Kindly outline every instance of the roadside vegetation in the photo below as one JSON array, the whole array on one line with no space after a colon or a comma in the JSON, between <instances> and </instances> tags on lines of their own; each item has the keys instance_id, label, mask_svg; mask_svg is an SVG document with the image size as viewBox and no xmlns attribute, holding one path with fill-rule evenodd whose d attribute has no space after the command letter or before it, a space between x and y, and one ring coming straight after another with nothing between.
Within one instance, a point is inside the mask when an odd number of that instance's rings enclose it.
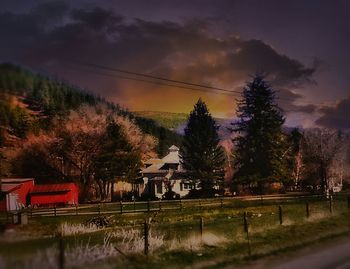
<instances>
[{"instance_id":1,"label":"roadside vegetation","mask_svg":"<svg viewBox=\"0 0 350 269\"><path fill-rule=\"evenodd\" d=\"M221 268L225 265L239 264L277 253L294 249L322 240L350 234L350 212L345 196L337 196L330 211L329 202L319 198L309 201L309 217L306 213L305 201L267 201L263 204L259 201L241 201L241 205L227 203L222 207L185 207L181 210L154 211L149 213L84 216L32 217L27 226L15 226L15 232L5 234L0 241L0 260L5 268L31 268L44 267L59 268L59 234L63 235L65 259L65 268L130 268L179 268L195 266L197 268ZM150 229L148 237L149 245L149 255L144 255L144 221L149 220ZM107 218L108 222L100 227L93 221L99 218ZM247 217L249 242L244 225L244 211ZM278 204L282 209L282 222L281 224Z\"/></svg>"}]
</instances>

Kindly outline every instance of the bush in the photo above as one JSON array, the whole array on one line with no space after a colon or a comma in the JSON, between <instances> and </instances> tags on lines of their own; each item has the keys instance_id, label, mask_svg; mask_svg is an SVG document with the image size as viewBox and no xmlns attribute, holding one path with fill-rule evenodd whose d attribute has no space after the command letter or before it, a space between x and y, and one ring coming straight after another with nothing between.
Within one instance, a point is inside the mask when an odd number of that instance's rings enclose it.
<instances>
[{"instance_id":1,"label":"bush","mask_svg":"<svg viewBox=\"0 0 350 269\"><path fill-rule=\"evenodd\" d=\"M200 190L195 189L191 189L188 194L187 194L185 198L191 199L202 198L210 198L218 196L220 196L220 194L218 190L212 189L208 190L198 189Z\"/></svg>"},{"instance_id":2,"label":"bush","mask_svg":"<svg viewBox=\"0 0 350 269\"><path fill-rule=\"evenodd\" d=\"M173 191L168 191L163 195L163 199L167 200L171 200L180 199L180 195Z\"/></svg>"}]
</instances>

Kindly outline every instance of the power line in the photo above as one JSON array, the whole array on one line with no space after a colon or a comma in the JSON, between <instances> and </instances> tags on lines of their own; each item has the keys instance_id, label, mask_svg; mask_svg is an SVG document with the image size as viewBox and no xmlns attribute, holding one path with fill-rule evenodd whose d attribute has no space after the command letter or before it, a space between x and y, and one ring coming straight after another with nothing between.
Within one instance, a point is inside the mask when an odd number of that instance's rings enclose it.
<instances>
[{"instance_id":1,"label":"power line","mask_svg":"<svg viewBox=\"0 0 350 269\"><path fill-rule=\"evenodd\" d=\"M97 64L84 62L80 62L74 61L76 62L71 62L73 63L81 65L93 67L106 70L133 75L150 78L169 82L184 84L186 85L199 87L204 88L221 91L232 93L237 93L241 94L241 92L233 90L229 90L217 87L209 86L207 85L188 82L177 80L170 79L162 77L131 71L126 70L122 69L99 65Z\"/></svg>"},{"instance_id":2,"label":"power line","mask_svg":"<svg viewBox=\"0 0 350 269\"><path fill-rule=\"evenodd\" d=\"M197 83L194 83L166 78L158 76L131 71L118 68L114 68L97 64L85 62L77 61L70 61L71 64L86 66L115 72L144 77L162 81L171 82L176 84L170 84L157 81L148 80L142 79L135 77L129 77L113 74L109 74L88 70L79 70L85 72L88 72L100 75L114 77L122 79L132 80L142 82L159 85L170 87L182 88L183 89L198 91L203 91L215 94L219 94L238 97L234 93L242 95L242 92L234 90L229 90L222 88L205 85ZM297 99L289 98L278 98L277 96L277 101L294 101ZM301 106L306 106L315 105L324 106L324 104L318 103L310 103L306 104L302 104ZM196 88L186 86L178 85L177 84L182 84L191 86L200 87ZM80 69L74 68L78 70ZM214 90L218 92L214 92Z\"/></svg>"},{"instance_id":3,"label":"power line","mask_svg":"<svg viewBox=\"0 0 350 269\"><path fill-rule=\"evenodd\" d=\"M212 90L189 87L178 85L164 83L157 81L146 80L137 78L129 77L113 74L109 74L96 71L88 70L79 68L75 68L69 67L72 69L83 72L86 72L98 75L111 77L123 79L130 80L147 83L170 87L174 87L184 89L198 91L202 91L214 94L224 95L237 97L234 93L233 91L232 93L226 92L216 92Z\"/></svg>"}]
</instances>

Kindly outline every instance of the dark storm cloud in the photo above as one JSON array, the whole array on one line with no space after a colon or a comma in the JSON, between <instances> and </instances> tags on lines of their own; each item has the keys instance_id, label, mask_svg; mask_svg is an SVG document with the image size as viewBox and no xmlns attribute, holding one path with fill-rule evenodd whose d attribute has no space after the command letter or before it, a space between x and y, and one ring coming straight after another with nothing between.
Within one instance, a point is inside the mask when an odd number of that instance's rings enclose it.
<instances>
[{"instance_id":1,"label":"dark storm cloud","mask_svg":"<svg viewBox=\"0 0 350 269\"><path fill-rule=\"evenodd\" d=\"M4 41L0 45L0 60L15 61L36 68L43 68L70 80L91 88L96 91L105 88L100 94L110 95L109 88L114 90L118 83L117 79L95 76L91 76L73 69L69 70L72 61L83 61L141 72L150 73L177 79L234 89L243 85L250 75L258 71L266 72L272 85L279 89L279 95L285 100L281 104L286 111L313 112L314 106L299 106L292 103L303 96L296 94L292 90L314 82L313 77L316 67L306 67L300 62L281 53L262 40L244 40L235 36L217 38L211 31L213 19L191 20L183 23L166 21L152 21L137 19L127 21L121 16L112 11L100 7L82 8L71 8L63 1L55 1L42 4L32 9L26 13L18 14L7 12L0 14L0 34ZM118 92L113 94L117 95L122 93Z\"/></svg>"},{"instance_id":2,"label":"dark storm cloud","mask_svg":"<svg viewBox=\"0 0 350 269\"><path fill-rule=\"evenodd\" d=\"M291 59L290 57L278 53L277 51L267 44L260 40L250 40L248 41L241 42L239 47L240 51L237 53L231 53L231 61L234 68L244 70L261 70L270 73L274 84L278 86L284 86L288 85L297 87L306 82L312 82L312 76L315 71L315 68L308 68L296 60Z\"/></svg>"},{"instance_id":3,"label":"dark storm cloud","mask_svg":"<svg viewBox=\"0 0 350 269\"><path fill-rule=\"evenodd\" d=\"M71 15L72 19L82 22L86 24L92 28L92 29L97 30L107 27L111 30L112 30L116 23L119 23L124 19L120 16L115 14L111 11L109 11L99 7L96 7L91 10L77 9L72 10Z\"/></svg>"},{"instance_id":4,"label":"dark storm cloud","mask_svg":"<svg viewBox=\"0 0 350 269\"><path fill-rule=\"evenodd\" d=\"M350 130L350 95L348 98L344 99L338 103L335 107L325 107L320 110L323 114L323 116L319 118L316 122L316 123L325 127L332 128L347 130Z\"/></svg>"},{"instance_id":5,"label":"dark storm cloud","mask_svg":"<svg viewBox=\"0 0 350 269\"><path fill-rule=\"evenodd\" d=\"M62 16L69 10L69 6L66 1L61 1L57 0L57 1L44 2L44 3L39 4L32 9L32 14L36 17L42 18L46 20L53 20L62 18Z\"/></svg>"}]
</instances>

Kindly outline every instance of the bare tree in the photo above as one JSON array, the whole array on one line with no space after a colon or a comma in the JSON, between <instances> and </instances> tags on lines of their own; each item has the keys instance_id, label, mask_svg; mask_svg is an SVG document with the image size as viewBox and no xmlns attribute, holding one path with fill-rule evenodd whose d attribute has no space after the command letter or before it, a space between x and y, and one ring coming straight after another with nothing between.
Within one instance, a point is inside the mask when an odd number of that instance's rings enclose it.
<instances>
[{"instance_id":1,"label":"bare tree","mask_svg":"<svg viewBox=\"0 0 350 269\"><path fill-rule=\"evenodd\" d=\"M72 111L69 116L63 119L58 119L51 133L42 133L36 136L30 135L18 152L12 162L21 175L39 177L40 181L45 182L49 180L53 182L75 181L81 186L81 198L85 200L92 198L106 199L109 194L110 187L115 180L136 179L139 166L139 157L154 156L155 139L148 135L144 135L134 123L120 116L101 113L96 113L93 108L84 107L76 111ZM109 136L107 130L111 117L122 130L120 134L113 134L113 138ZM124 147L130 143L128 150ZM117 139L120 143L116 144Z\"/></svg>"},{"instance_id":2,"label":"bare tree","mask_svg":"<svg viewBox=\"0 0 350 269\"><path fill-rule=\"evenodd\" d=\"M329 190L330 186L331 175L333 166L335 162L339 157L342 152L343 147L345 142L344 136L341 132L333 130L325 129L312 129L304 132L303 145L303 160L305 165L304 170L304 176L308 174L318 178L315 180L319 182L323 191L326 192Z\"/></svg>"}]
</instances>

